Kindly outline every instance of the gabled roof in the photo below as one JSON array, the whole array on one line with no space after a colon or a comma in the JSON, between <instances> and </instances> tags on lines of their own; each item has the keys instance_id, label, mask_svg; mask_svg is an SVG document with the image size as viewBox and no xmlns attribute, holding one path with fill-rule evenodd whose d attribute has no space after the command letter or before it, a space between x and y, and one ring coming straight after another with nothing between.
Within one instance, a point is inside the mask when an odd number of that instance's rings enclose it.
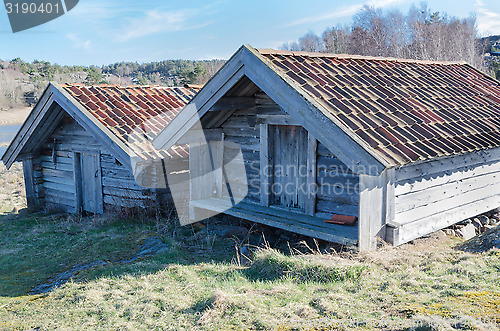
<instances>
[{"instance_id":1,"label":"gabled roof","mask_svg":"<svg viewBox=\"0 0 500 331\"><path fill-rule=\"evenodd\" d=\"M88 86L72 84L64 84L60 86L83 106L119 139L125 143L136 155L143 159L154 158L182 158L188 156L188 149L186 145L174 147L167 151L158 151L153 148L150 143L156 136L178 113L194 96L198 89L190 87L131 86L126 88L115 85L106 85Z\"/></svg>"},{"instance_id":2,"label":"gabled roof","mask_svg":"<svg viewBox=\"0 0 500 331\"><path fill-rule=\"evenodd\" d=\"M436 157L470 152L500 146L500 89L499 82L483 74L464 62L440 62L345 56L326 54L262 50L258 51L279 70L290 78L312 97L320 103L354 132L392 166Z\"/></svg>"},{"instance_id":3,"label":"gabled roof","mask_svg":"<svg viewBox=\"0 0 500 331\"><path fill-rule=\"evenodd\" d=\"M180 110L197 92L197 88L187 87L175 87L143 86L121 87L114 85L87 86L74 84L62 84L50 83L22 126L2 158L3 162L9 167L17 160L18 156L30 153L52 133L64 113L68 113L81 125L90 132L115 154L122 164L130 166L130 157L137 157L143 160L154 159L159 157L168 158L182 158L188 155L187 146L176 146L166 151L155 151L150 142L177 114Z\"/></svg>"},{"instance_id":4,"label":"gabled roof","mask_svg":"<svg viewBox=\"0 0 500 331\"><path fill-rule=\"evenodd\" d=\"M449 155L461 154L500 146L500 83L463 62L442 62L409 60L343 55L254 49L244 45L232 58L233 74L241 71L291 115L302 118L305 128L310 131L355 172L376 174L387 168ZM202 105L205 89L218 90L214 84L223 85L220 80L216 79L209 82L189 104ZM165 130L170 137L167 146L174 142L173 132L169 127L178 127L183 116L179 115L179 120L174 120ZM158 147L167 141L165 134L161 133L153 144ZM231 77L230 72L222 73L232 65L228 63L217 75ZM377 170L366 170L374 165ZM326 119L340 131L325 122ZM206 110L202 106L200 116Z\"/></svg>"}]
</instances>

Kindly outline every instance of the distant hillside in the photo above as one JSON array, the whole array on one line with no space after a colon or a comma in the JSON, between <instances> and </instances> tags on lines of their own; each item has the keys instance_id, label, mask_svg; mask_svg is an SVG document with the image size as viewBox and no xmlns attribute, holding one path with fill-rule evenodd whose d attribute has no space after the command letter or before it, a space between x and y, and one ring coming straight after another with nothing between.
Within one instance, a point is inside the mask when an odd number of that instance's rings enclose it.
<instances>
[{"instance_id":1,"label":"distant hillside","mask_svg":"<svg viewBox=\"0 0 500 331\"><path fill-rule=\"evenodd\" d=\"M480 38L479 41L483 47L485 53L498 52L500 52L500 35L492 35L494 36L483 37L485 38Z\"/></svg>"},{"instance_id":2,"label":"distant hillside","mask_svg":"<svg viewBox=\"0 0 500 331\"><path fill-rule=\"evenodd\" d=\"M62 66L44 61L25 62L18 58L10 61L0 61L0 111L25 107L33 105L41 94L50 80L60 83L108 84L131 85L149 85L154 84L168 86L179 86L187 83L196 84L204 84L226 62L222 60L191 61L183 60L169 60L142 64L130 62L117 63L101 67L93 66L88 67L80 66Z\"/></svg>"},{"instance_id":3,"label":"distant hillside","mask_svg":"<svg viewBox=\"0 0 500 331\"><path fill-rule=\"evenodd\" d=\"M487 61L489 62L492 69L495 73L496 79L500 80L500 56L498 55L500 52L500 35L494 35L479 39L482 46L483 53Z\"/></svg>"}]
</instances>

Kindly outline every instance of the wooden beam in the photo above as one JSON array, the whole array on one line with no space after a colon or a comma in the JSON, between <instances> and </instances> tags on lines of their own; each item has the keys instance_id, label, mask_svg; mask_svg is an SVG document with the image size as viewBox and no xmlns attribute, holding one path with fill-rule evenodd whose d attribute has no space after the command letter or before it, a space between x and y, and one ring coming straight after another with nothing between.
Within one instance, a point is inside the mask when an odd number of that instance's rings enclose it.
<instances>
[{"instance_id":1,"label":"wooden beam","mask_svg":"<svg viewBox=\"0 0 500 331\"><path fill-rule=\"evenodd\" d=\"M52 94L49 88L46 88L39 101L35 107L29 115L8 147L2 158L2 159L8 170L15 161L17 156L21 153L30 136L35 130L39 124L45 117L47 113L51 108L53 101Z\"/></svg>"},{"instance_id":2,"label":"wooden beam","mask_svg":"<svg viewBox=\"0 0 500 331\"><path fill-rule=\"evenodd\" d=\"M358 235L356 227L352 227L325 223L323 219L298 213L241 202L237 206L233 207L228 200L221 199L210 199L206 200L191 201L190 206L194 209L208 210L220 213L223 213L251 221L271 226L277 228L323 240L348 245L356 245Z\"/></svg>"},{"instance_id":3,"label":"wooden beam","mask_svg":"<svg viewBox=\"0 0 500 331\"><path fill-rule=\"evenodd\" d=\"M359 248L361 251L374 250L377 248L379 239L385 240L385 216L386 208L384 199L386 195L386 185L387 177L385 171L379 176L360 175L360 192L359 215Z\"/></svg>"},{"instance_id":4,"label":"wooden beam","mask_svg":"<svg viewBox=\"0 0 500 331\"><path fill-rule=\"evenodd\" d=\"M82 186L83 182L81 167L81 154L74 151L73 156L73 170L74 190L76 206L76 213L81 214L83 210L83 196L82 194L83 190Z\"/></svg>"},{"instance_id":5,"label":"wooden beam","mask_svg":"<svg viewBox=\"0 0 500 331\"><path fill-rule=\"evenodd\" d=\"M23 161L23 169L25 185L26 194L27 202L28 209L32 212L38 210L37 201L36 190L35 186L34 177L33 160L31 157Z\"/></svg>"},{"instance_id":6,"label":"wooden beam","mask_svg":"<svg viewBox=\"0 0 500 331\"><path fill-rule=\"evenodd\" d=\"M299 126L302 124L293 117L289 115L257 115L257 119L256 123L259 124L280 125L288 125Z\"/></svg>"},{"instance_id":7,"label":"wooden beam","mask_svg":"<svg viewBox=\"0 0 500 331\"><path fill-rule=\"evenodd\" d=\"M178 140L177 144L196 143L204 143L210 141L223 141L223 133L222 129L215 129L193 130L189 131L183 136Z\"/></svg>"},{"instance_id":8,"label":"wooden beam","mask_svg":"<svg viewBox=\"0 0 500 331\"><path fill-rule=\"evenodd\" d=\"M396 168L390 168L385 171L386 178L385 183L386 190L384 191L385 209L385 223L387 224L391 222L395 219L396 200L395 199L395 180ZM387 242L387 237L386 240Z\"/></svg>"},{"instance_id":9,"label":"wooden beam","mask_svg":"<svg viewBox=\"0 0 500 331\"><path fill-rule=\"evenodd\" d=\"M309 132L308 136L307 163L307 198L305 208L305 213L311 216L315 214L316 208L317 185L316 181L317 175L317 140Z\"/></svg>"},{"instance_id":10,"label":"wooden beam","mask_svg":"<svg viewBox=\"0 0 500 331\"><path fill-rule=\"evenodd\" d=\"M270 146L270 128L268 124L261 124L260 127L260 177L261 181L260 186L260 199L261 205L267 207L270 205L271 187L271 176L272 168Z\"/></svg>"},{"instance_id":11,"label":"wooden beam","mask_svg":"<svg viewBox=\"0 0 500 331\"><path fill-rule=\"evenodd\" d=\"M223 111L241 109L247 109L255 107L255 97L229 97L225 96L220 99L211 107L209 111Z\"/></svg>"}]
</instances>

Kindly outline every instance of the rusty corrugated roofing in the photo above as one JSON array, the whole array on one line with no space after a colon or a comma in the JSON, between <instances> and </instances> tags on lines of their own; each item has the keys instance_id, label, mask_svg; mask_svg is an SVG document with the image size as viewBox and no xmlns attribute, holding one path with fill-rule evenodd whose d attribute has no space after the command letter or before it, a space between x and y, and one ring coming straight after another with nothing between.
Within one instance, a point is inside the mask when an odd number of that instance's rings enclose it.
<instances>
[{"instance_id":1,"label":"rusty corrugated roofing","mask_svg":"<svg viewBox=\"0 0 500 331\"><path fill-rule=\"evenodd\" d=\"M186 157L188 153L188 145L176 146L167 151L156 151L150 143L158 134L178 113L196 93L199 88L191 86L181 87L140 86L122 87L115 85L106 85L86 86L79 84L63 84L62 87L105 126L131 149L136 154L143 159L165 157L174 159Z\"/></svg>"},{"instance_id":2,"label":"rusty corrugated roofing","mask_svg":"<svg viewBox=\"0 0 500 331\"><path fill-rule=\"evenodd\" d=\"M500 89L499 82L478 71L464 62L442 62L313 53L266 50L258 50L261 55L272 63L272 67L292 80L296 87L317 101L330 113L342 122L392 166L449 155L465 153L500 146Z\"/></svg>"}]
</instances>

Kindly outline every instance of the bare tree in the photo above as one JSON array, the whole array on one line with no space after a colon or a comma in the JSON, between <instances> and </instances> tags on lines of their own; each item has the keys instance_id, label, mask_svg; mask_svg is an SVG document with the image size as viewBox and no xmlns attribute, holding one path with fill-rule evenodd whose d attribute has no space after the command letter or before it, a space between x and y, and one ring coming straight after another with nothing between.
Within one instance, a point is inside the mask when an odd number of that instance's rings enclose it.
<instances>
[{"instance_id":1,"label":"bare tree","mask_svg":"<svg viewBox=\"0 0 500 331\"><path fill-rule=\"evenodd\" d=\"M293 51L321 52L325 50L323 42L320 37L311 32L310 32L300 38L297 42L286 43L281 46L282 49Z\"/></svg>"},{"instance_id":2,"label":"bare tree","mask_svg":"<svg viewBox=\"0 0 500 331\"><path fill-rule=\"evenodd\" d=\"M325 30L322 35L323 49L324 47L325 52L332 53L345 53L347 52L350 35L350 27L336 26L338 27L333 27Z\"/></svg>"},{"instance_id":3,"label":"bare tree","mask_svg":"<svg viewBox=\"0 0 500 331\"><path fill-rule=\"evenodd\" d=\"M424 2L418 6L413 5L406 16L397 10L386 11L365 5L353 18L353 23L349 26L328 28L322 33L321 38L310 32L296 41L283 45L283 49L336 53L347 53L363 55L418 59L427 60L464 60L482 70L486 69L483 58L481 54L475 17L471 16L464 19L449 17L446 13L432 12Z\"/></svg>"}]
</instances>

